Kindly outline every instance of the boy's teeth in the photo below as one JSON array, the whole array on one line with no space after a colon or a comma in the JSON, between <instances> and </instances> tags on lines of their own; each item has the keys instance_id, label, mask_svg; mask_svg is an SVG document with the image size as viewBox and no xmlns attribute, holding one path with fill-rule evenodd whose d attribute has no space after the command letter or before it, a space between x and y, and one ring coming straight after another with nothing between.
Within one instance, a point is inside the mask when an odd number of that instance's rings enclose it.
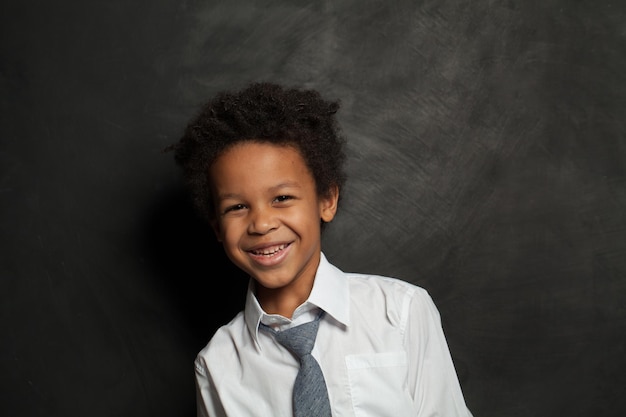
<instances>
[{"instance_id":1,"label":"boy's teeth","mask_svg":"<svg viewBox=\"0 0 626 417\"><path fill-rule=\"evenodd\" d=\"M285 245L281 245L276 247L270 249L270 248L262 250L256 251L254 251L255 254L260 255L265 255L267 256L272 255L285 248Z\"/></svg>"}]
</instances>

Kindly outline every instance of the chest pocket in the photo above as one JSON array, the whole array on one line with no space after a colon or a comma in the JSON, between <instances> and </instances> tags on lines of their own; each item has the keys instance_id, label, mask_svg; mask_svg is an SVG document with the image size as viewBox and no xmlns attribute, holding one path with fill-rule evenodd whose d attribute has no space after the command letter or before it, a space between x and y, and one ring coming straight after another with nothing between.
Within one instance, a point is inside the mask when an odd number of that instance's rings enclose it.
<instances>
[{"instance_id":1,"label":"chest pocket","mask_svg":"<svg viewBox=\"0 0 626 417\"><path fill-rule=\"evenodd\" d=\"M406 352L401 351L370 354L352 355L346 356L346 361L354 413L356 417L402 417L415 415L413 403L407 388L408 363Z\"/></svg>"}]
</instances>

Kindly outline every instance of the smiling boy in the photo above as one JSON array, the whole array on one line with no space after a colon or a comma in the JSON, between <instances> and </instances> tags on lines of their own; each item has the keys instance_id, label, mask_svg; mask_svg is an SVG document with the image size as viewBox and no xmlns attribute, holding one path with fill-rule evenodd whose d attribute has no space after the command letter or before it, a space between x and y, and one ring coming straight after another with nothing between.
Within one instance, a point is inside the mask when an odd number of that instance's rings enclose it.
<instances>
[{"instance_id":1,"label":"smiling boy","mask_svg":"<svg viewBox=\"0 0 626 417\"><path fill-rule=\"evenodd\" d=\"M321 252L321 235L320 221L331 222L337 209L338 190L336 185L323 197L317 197L315 182L298 150L294 147L253 141L249 141L233 146L222 154L209 169L209 173L217 216L210 222L231 261L255 279L255 296L267 314L276 314L291 318L295 309L307 299L311 291Z\"/></svg>"},{"instance_id":2,"label":"smiling boy","mask_svg":"<svg viewBox=\"0 0 626 417\"><path fill-rule=\"evenodd\" d=\"M323 390L333 416L472 416L466 406L443 332L438 311L426 290L401 280L387 277L343 272L331 264L321 250L321 233L337 212L344 183L345 141L334 118L340 103L325 100L314 90L287 88L272 83L253 83L241 91L221 93L205 105L188 126L183 137L174 147L176 160L182 168L197 208L209 222L229 259L250 276L245 308L229 323L219 328L195 360L198 416L294 416L294 384L300 368L298 357L278 342L277 334L315 320L317 331L312 354L321 369L325 383Z\"/></svg>"}]
</instances>

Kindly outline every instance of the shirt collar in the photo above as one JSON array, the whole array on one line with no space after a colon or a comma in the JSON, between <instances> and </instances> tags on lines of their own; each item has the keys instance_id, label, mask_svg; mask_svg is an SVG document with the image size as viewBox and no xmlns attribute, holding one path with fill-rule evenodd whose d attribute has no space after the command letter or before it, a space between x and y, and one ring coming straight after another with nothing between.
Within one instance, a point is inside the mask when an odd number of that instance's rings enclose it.
<instances>
[{"instance_id":1,"label":"shirt collar","mask_svg":"<svg viewBox=\"0 0 626 417\"><path fill-rule=\"evenodd\" d=\"M349 292L348 283L344 273L336 267L330 263L322 252L320 258L320 263L317 270L312 290L308 298L298 309L308 310L307 304L320 308L340 324L347 327L350 323L349 310ZM244 318L250 334L258 347L258 339L259 323L266 314L263 310L254 294L254 280L250 279L248 287L244 311Z\"/></svg>"}]
</instances>

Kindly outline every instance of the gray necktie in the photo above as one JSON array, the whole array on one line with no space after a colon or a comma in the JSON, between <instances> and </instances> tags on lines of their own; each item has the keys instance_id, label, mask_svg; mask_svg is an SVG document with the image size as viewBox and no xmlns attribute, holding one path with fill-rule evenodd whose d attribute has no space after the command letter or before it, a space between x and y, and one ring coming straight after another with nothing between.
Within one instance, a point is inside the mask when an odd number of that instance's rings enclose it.
<instances>
[{"instance_id":1,"label":"gray necktie","mask_svg":"<svg viewBox=\"0 0 626 417\"><path fill-rule=\"evenodd\" d=\"M323 311L315 320L279 332L261 323L261 327L274 333L276 340L299 358L300 362L300 368L295 381L293 395L294 417L331 417L331 412L327 389L322 371L318 363L311 354Z\"/></svg>"}]
</instances>

